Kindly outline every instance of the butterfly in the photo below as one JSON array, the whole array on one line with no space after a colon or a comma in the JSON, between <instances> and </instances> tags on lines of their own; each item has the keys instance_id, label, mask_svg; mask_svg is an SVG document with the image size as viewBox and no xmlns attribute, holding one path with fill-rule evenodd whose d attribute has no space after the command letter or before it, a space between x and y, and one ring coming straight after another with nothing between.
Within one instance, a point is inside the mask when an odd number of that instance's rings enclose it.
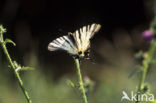
<instances>
[{"instance_id":1,"label":"butterfly","mask_svg":"<svg viewBox=\"0 0 156 103\"><path fill-rule=\"evenodd\" d=\"M67 35L57 38L51 42L49 43L48 48L49 51L63 50L68 52L71 55L76 58L87 58L89 55L90 44L90 40L94 35L97 31L98 32L101 27L101 26L102 25L98 24L93 23L93 24L85 26L84 26L78 30L77 29L74 33L70 33Z\"/></svg>"}]
</instances>

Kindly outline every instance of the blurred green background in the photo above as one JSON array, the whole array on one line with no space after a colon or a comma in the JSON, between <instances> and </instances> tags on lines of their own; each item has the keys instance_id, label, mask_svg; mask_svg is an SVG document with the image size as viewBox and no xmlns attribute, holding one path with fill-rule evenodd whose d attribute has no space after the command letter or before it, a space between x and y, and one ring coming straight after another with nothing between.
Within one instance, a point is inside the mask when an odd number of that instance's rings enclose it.
<instances>
[{"instance_id":1,"label":"blurred green background","mask_svg":"<svg viewBox=\"0 0 156 103\"><path fill-rule=\"evenodd\" d=\"M67 85L66 80L71 80L75 83L77 83L77 77L76 70L73 59L66 53L61 51L55 52L48 52L47 47L48 43L58 37L67 34L68 31L72 32L82 26L94 22L99 23L103 26L100 31L91 41L91 60L86 60L82 61L81 66L83 77L88 76L94 83L94 87L89 94L89 103L126 103L129 101L121 101L122 95L122 91L126 91L130 95L131 91L136 91L140 75L139 73L130 78L127 77L131 72L139 63L135 58L135 54L140 50L146 51L149 47L149 43L145 42L141 37L141 33L148 28L155 15L155 0L144 1L146 0L108 1L96 0L90 1L88 0L84 1L80 0L76 1L42 0L2 0L0 3L0 23L6 27L8 32L4 36L13 40L17 46L7 45L10 54L13 60L15 60L22 65L27 66L31 66L35 68L35 70L22 72L20 74L24 83L25 87L28 91L32 99L33 103L83 103L82 97L78 90ZM26 103L24 96L18 84L12 71L8 66L8 64L1 48L0 51L0 103ZM146 80L146 82L150 84L150 89L151 93L156 95L156 84L155 71L156 73L155 65L151 65Z\"/></svg>"}]
</instances>

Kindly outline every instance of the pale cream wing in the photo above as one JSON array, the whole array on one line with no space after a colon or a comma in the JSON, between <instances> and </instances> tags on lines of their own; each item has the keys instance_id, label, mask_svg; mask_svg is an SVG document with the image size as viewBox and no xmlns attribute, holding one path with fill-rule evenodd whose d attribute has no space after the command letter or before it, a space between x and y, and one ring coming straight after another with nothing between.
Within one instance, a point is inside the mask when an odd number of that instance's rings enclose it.
<instances>
[{"instance_id":1,"label":"pale cream wing","mask_svg":"<svg viewBox=\"0 0 156 103\"><path fill-rule=\"evenodd\" d=\"M73 55L76 55L77 53L77 48L75 44L75 42L74 44L70 37L68 34L67 36L63 36L56 39L49 43L48 48L49 51L53 51L60 50L58 49L64 50Z\"/></svg>"},{"instance_id":2,"label":"pale cream wing","mask_svg":"<svg viewBox=\"0 0 156 103\"><path fill-rule=\"evenodd\" d=\"M91 24L93 25L84 26L78 30L77 30L72 34L74 37L78 50L83 50L83 51L87 50L90 46L90 40L94 35L97 31L98 32L101 27L101 25L99 24Z\"/></svg>"}]
</instances>

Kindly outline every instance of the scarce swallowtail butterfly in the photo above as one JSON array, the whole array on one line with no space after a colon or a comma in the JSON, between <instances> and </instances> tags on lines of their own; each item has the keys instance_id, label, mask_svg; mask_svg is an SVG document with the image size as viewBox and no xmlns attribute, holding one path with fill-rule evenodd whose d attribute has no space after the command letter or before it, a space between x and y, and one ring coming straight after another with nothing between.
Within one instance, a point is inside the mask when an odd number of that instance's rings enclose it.
<instances>
[{"instance_id":1,"label":"scarce swallowtail butterfly","mask_svg":"<svg viewBox=\"0 0 156 103\"><path fill-rule=\"evenodd\" d=\"M76 58L83 58L88 57L89 53L90 44L90 40L94 35L97 31L98 32L101 27L101 25L99 24L95 24L95 23L91 25L84 26L78 30L77 29L74 33L70 33L67 35L57 38L51 42L49 43L48 48L49 51L63 50L68 52L68 53Z\"/></svg>"}]
</instances>

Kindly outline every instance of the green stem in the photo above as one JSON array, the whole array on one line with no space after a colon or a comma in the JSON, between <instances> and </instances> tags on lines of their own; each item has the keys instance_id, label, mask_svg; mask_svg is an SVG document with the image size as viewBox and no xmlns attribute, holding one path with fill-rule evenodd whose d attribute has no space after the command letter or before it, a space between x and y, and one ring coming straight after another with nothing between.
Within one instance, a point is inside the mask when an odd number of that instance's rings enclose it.
<instances>
[{"instance_id":1,"label":"green stem","mask_svg":"<svg viewBox=\"0 0 156 103\"><path fill-rule=\"evenodd\" d=\"M141 94L142 88L143 90L145 80L149 66L155 53L156 49L156 42L154 39L151 43L151 45L150 49L147 53L147 57L148 56L144 61L143 59L143 69L140 80L138 87L137 94L137 100L138 100L138 96L140 92ZM136 103L140 103L138 102L140 101L136 101Z\"/></svg>"},{"instance_id":2,"label":"green stem","mask_svg":"<svg viewBox=\"0 0 156 103\"><path fill-rule=\"evenodd\" d=\"M140 92L142 90L146 76L149 65L149 63L145 61L144 60L143 65L144 69L141 75L140 83L139 84L139 88L138 88Z\"/></svg>"},{"instance_id":3,"label":"green stem","mask_svg":"<svg viewBox=\"0 0 156 103\"><path fill-rule=\"evenodd\" d=\"M19 74L16 70L16 68L13 63L11 58L8 52L5 44L4 43L3 38L1 38L1 45L3 49L9 63L11 67L12 68L13 68L14 73L22 90L25 96L25 98L26 98L28 103L32 103L32 102L29 96L27 91L25 90L22 79L21 79ZM1 33L1 37L4 37L2 35Z\"/></svg>"},{"instance_id":4,"label":"green stem","mask_svg":"<svg viewBox=\"0 0 156 103\"><path fill-rule=\"evenodd\" d=\"M137 94L137 99L136 103L139 103L138 99L138 95L141 94L142 88L143 90L144 83L148 69L149 65L149 63L145 61L143 63L144 70L142 72L140 80L138 87Z\"/></svg>"},{"instance_id":5,"label":"green stem","mask_svg":"<svg viewBox=\"0 0 156 103\"><path fill-rule=\"evenodd\" d=\"M77 72L79 80L80 89L83 95L84 103L88 103L86 93L84 88L84 84L82 78L80 67L79 59L74 59L75 61L76 66L77 70Z\"/></svg>"}]
</instances>

